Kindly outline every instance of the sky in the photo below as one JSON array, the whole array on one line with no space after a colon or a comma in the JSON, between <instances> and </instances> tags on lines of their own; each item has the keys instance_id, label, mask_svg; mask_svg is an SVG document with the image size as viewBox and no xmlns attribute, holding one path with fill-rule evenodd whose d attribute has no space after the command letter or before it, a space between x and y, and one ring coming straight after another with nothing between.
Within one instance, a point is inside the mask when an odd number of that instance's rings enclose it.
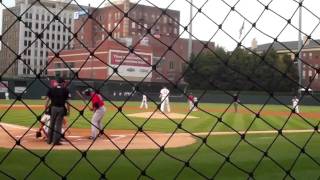
<instances>
[{"instance_id":1,"label":"sky","mask_svg":"<svg viewBox=\"0 0 320 180\"><path fill-rule=\"evenodd\" d=\"M245 47L251 47L251 41L255 38L259 44L271 43L276 36L279 41L294 41L298 40L298 25L299 23L298 4L300 0L193 0L193 38L206 41L211 41L228 50L233 50L237 45L240 40ZM320 39L320 0L303 0L302 17L302 33L307 35L311 35L312 39ZM168 8L180 11L180 23L183 27L181 27L179 32L183 32L184 26L188 25L190 21L190 0L130 0L137 3L154 6L155 5L161 8ZM109 1L106 0L75 0L82 5L89 5L96 7ZM3 5L10 7L14 6L14 0L2 0L2 4L0 10L4 9ZM188 38L189 34L185 32L181 37ZM0 13L0 28L2 24L2 13ZM256 23L256 28L252 28L252 23ZM222 24L222 29L217 28L219 24ZM288 24L287 19L291 19L291 24ZM267 4L269 9L264 9ZM231 11L231 7L234 7L234 11ZM198 12L201 8L201 13Z\"/></svg>"}]
</instances>

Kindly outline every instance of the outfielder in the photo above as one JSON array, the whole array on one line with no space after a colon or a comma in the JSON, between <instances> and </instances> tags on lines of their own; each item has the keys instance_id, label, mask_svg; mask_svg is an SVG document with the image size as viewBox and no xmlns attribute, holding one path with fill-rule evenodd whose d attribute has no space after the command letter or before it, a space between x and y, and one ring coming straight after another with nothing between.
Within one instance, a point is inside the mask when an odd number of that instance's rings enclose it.
<instances>
[{"instance_id":1,"label":"outfielder","mask_svg":"<svg viewBox=\"0 0 320 180\"><path fill-rule=\"evenodd\" d=\"M295 95L293 99L292 98L292 103L293 109L294 109L296 113L300 113L299 110L299 105L298 107L299 100Z\"/></svg>"},{"instance_id":2,"label":"outfielder","mask_svg":"<svg viewBox=\"0 0 320 180\"><path fill-rule=\"evenodd\" d=\"M147 98L147 97L144 93L142 96L142 101L140 107L141 110L143 108L148 109Z\"/></svg>"},{"instance_id":3,"label":"outfielder","mask_svg":"<svg viewBox=\"0 0 320 180\"><path fill-rule=\"evenodd\" d=\"M91 137L90 135L89 139L96 139L99 135L101 130L103 130L102 121L104 115L106 111L105 107L104 106L104 102L102 96L98 93L100 92L95 92L91 89L88 89L84 91L84 94L91 97L92 107L89 106L89 109L94 112L94 113L91 120Z\"/></svg>"},{"instance_id":4,"label":"outfielder","mask_svg":"<svg viewBox=\"0 0 320 180\"><path fill-rule=\"evenodd\" d=\"M234 101L233 103L234 107L234 111L237 112L238 110L238 105L240 102L239 93L237 93L233 95Z\"/></svg>"},{"instance_id":5,"label":"outfielder","mask_svg":"<svg viewBox=\"0 0 320 180\"><path fill-rule=\"evenodd\" d=\"M170 110L169 97L170 91L165 87L163 87L160 91L161 105L160 109L163 113L166 107L168 113L169 111L170 113Z\"/></svg>"}]
</instances>

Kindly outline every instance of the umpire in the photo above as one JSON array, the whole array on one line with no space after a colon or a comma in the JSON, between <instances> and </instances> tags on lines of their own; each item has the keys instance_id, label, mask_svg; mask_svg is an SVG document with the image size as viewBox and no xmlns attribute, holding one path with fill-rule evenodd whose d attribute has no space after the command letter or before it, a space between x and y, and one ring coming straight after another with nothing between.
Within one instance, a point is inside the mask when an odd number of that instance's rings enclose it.
<instances>
[{"instance_id":1,"label":"umpire","mask_svg":"<svg viewBox=\"0 0 320 180\"><path fill-rule=\"evenodd\" d=\"M53 143L55 145L61 145L60 140L62 136L61 129L62 131L63 118L65 114L66 110L68 115L70 111L68 100L70 96L68 89L64 87L64 79L60 78L57 81L57 85L54 87L50 88L47 94L48 99L47 97L46 108L47 108L50 102L51 112L50 116L51 116L49 125L47 143L49 144Z\"/></svg>"}]
</instances>

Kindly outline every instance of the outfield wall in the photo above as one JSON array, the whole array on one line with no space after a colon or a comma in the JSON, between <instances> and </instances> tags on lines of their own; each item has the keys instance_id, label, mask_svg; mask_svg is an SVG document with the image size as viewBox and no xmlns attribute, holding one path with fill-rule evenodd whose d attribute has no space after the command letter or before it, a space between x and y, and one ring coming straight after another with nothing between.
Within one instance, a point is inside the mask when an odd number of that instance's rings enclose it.
<instances>
[{"instance_id":1,"label":"outfield wall","mask_svg":"<svg viewBox=\"0 0 320 180\"><path fill-rule=\"evenodd\" d=\"M187 100L186 95L182 93L186 92L186 85L180 85L178 89L167 84L155 83L145 83L141 84L137 82L135 83L129 83L121 81L110 81L106 82L100 81L78 81L74 80L68 86L72 96L72 99L79 99L78 95L74 92L77 90L81 91L89 87L100 89L106 99L114 101L121 101L125 100L134 101L141 101L141 92L144 92L152 101L159 102L159 92L162 86L167 86L171 92L170 101L179 102L186 102ZM27 79L29 78L21 79L7 79L3 78L2 82L8 82L8 91L10 95L10 99L13 99L17 97L16 95L20 95L25 99L40 99L46 96L47 89L50 85L50 79ZM263 92L240 92L240 99L242 103L247 104L291 104L291 100L294 93L290 92L275 93L274 98L270 98L270 94ZM192 92L194 96L199 98L200 102L207 103L231 103L233 100L232 95L235 92L207 91L196 90L190 91L190 90L186 93ZM311 95L303 95L301 103L305 105L320 105L320 94L314 93ZM0 98L5 99L4 89L0 93ZM133 85L137 85L138 90L134 92Z\"/></svg>"}]
</instances>

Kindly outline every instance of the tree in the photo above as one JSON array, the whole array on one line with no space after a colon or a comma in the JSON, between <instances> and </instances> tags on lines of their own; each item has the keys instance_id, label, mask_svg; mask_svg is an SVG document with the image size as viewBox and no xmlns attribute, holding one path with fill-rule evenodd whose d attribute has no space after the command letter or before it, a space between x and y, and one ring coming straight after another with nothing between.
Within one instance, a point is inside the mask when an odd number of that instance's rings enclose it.
<instances>
[{"instance_id":1,"label":"tree","mask_svg":"<svg viewBox=\"0 0 320 180\"><path fill-rule=\"evenodd\" d=\"M240 48L235 49L233 52L227 52L221 48L216 48L214 52L208 52L200 54L197 56L192 56L190 63L186 70L185 80L189 83L192 89L215 89L234 90L255 90L278 91L290 91L296 87L297 74L297 70L292 61L288 55L279 55L273 49L260 55Z\"/></svg>"}]
</instances>

